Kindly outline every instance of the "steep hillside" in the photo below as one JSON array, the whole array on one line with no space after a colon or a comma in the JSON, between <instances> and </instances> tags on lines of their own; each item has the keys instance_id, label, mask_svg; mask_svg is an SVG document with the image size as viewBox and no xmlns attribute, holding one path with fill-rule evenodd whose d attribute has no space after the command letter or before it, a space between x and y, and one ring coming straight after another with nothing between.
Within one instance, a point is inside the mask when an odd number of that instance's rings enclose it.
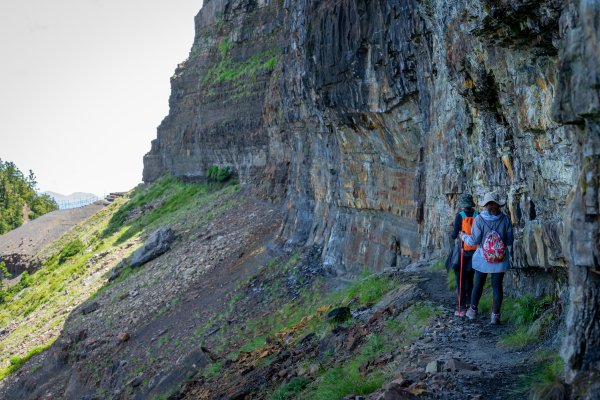
<instances>
[{"instance_id":1,"label":"steep hillside","mask_svg":"<svg viewBox=\"0 0 600 400\"><path fill-rule=\"evenodd\" d=\"M370 399L393 398L434 398L463 399L481 395L494 399L521 398L527 392L564 394L556 342L560 335L560 312L551 296L539 300L530 296L506 299L504 326L494 327L485 324L492 300L488 288L482 302L483 315L474 324L453 318L453 286L447 287L440 263L415 263L374 275L365 270L353 280L339 275L323 261L319 246L284 248L278 237L285 208L262 200L234 183L184 183L174 178L162 178L150 185L140 187L68 232L42 252L46 255L41 268L2 293L0 343L4 357L0 385L0 398L13 399L65 398L70 399L338 399L364 395Z\"/></svg>"},{"instance_id":2,"label":"steep hillside","mask_svg":"<svg viewBox=\"0 0 600 400\"><path fill-rule=\"evenodd\" d=\"M32 275L24 274L18 284L3 290L0 311L2 358L0 397L16 399L46 397L80 398L86 395L96 395L102 398L129 397L130 380L144 371L144 380L153 378L152 393L158 394L185 380L187 373L170 369L189 355L182 367L189 368L202 353L194 353L202 339L202 326L228 298L229 292L261 263L267 263L265 245L278 225L278 213L261 202L246 198L235 183L186 184L171 178L164 178L151 186L136 189L129 199L119 200L76 227L46 249L41 268ZM171 249L166 255L155 260L131 256L141 240L165 225L174 233L162 238L163 251ZM50 350L26 363L31 357L53 344ZM139 396L146 396L149 385L141 385ZM11 375L25 363L27 368Z\"/></svg>"},{"instance_id":3,"label":"steep hillside","mask_svg":"<svg viewBox=\"0 0 600 400\"><path fill-rule=\"evenodd\" d=\"M171 109L145 159L145 180L150 181L163 172L184 176L203 175L210 164L231 165L244 182L267 198L282 199L288 205L281 235L289 247L319 245L325 265L342 275L355 275L366 266L373 270L404 265L416 259L437 257L448 248L447 233L459 193L468 192L480 199L486 191L495 190L505 195L516 235L508 287L513 294L554 295L566 305L568 336L564 348L568 381L585 392L596 375L600 341L600 325L596 320L598 297L598 148L599 110L598 31L600 12L596 1L584 0L423 1L415 0L338 1L248 0L209 0L196 18L196 39L188 60L179 67L172 81ZM267 49L277 48L274 67L256 62ZM250 82L260 83L260 89L242 90Z\"/></svg>"}]
</instances>

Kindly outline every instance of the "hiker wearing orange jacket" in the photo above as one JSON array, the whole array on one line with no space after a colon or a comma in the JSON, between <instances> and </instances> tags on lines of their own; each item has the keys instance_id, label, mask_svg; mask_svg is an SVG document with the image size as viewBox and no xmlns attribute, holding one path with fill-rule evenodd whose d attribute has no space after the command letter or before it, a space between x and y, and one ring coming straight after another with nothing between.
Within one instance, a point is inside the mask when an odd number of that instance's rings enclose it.
<instances>
[{"instance_id":1,"label":"hiker wearing orange jacket","mask_svg":"<svg viewBox=\"0 0 600 400\"><path fill-rule=\"evenodd\" d=\"M455 247L450 268L454 270L456 283L457 297L457 308L455 312L455 316L464 317L470 304L473 285L473 280L474 272L472 268L472 257L477 246L467 246L460 240L455 245ZM455 217L454 227L450 237L455 241L461 232L466 232L470 233L470 228L475 217L479 214L474 208L475 204L471 195L463 193L460 197L457 205L460 210Z\"/></svg>"},{"instance_id":2,"label":"hiker wearing orange jacket","mask_svg":"<svg viewBox=\"0 0 600 400\"><path fill-rule=\"evenodd\" d=\"M471 235L462 234L462 240L469 245L479 245L473 256L472 266L475 271L473 291L471 297L471 305L466 313L467 318L472 319L476 318L478 305L487 276L490 273L493 292L493 308L490 320L490 324L499 324L501 306L503 299L503 282L504 274L510 266L509 248L514 242L512 224L509 217L500 210L505 204L496 193L487 193L484 198L483 205L485 209L474 221Z\"/></svg>"}]
</instances>

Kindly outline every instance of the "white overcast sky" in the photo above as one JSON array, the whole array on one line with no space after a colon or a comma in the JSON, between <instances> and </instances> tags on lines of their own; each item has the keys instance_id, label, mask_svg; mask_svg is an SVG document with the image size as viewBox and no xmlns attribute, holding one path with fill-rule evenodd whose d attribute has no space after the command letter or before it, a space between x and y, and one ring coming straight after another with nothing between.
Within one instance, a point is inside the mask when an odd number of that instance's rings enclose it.
<instances>
[{"instance_id":1,"label":"white overcast sky","mask_svg":"<svg viewBox=\"0 0 600 400\"><path fill-rule=\"evenodd\" d=\"M37 176L39 189L68 194L79 191L102 195L108 192L128 190L141 181L143 156L150 148L150 141L156 137L156 128L168 112L169 80L177 65L187 58L194 36L194 17L203 5L201 0L0 0L0 159L14 162L25 174L31 168Z\"/></svg>"}]
</instances>

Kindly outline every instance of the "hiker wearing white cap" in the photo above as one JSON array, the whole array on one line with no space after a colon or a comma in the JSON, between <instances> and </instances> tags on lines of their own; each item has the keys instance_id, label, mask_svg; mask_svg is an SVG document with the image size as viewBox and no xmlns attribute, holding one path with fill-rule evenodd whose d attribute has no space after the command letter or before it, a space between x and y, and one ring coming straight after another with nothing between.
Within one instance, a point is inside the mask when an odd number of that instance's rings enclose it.
<instances>
[{"instance_id":1,"label":"hiker wearing white cap","mask_svg":"<svg viewBox=\"0 0 600 400\"><path fill-rule=\"evenodd\" d=\"M507 215L501 212L501 208L505 204L496 193L491 192L484 195L483 206L485 210L474 220L471 235L462 234L462 240L468 245L478 245L472 260L472 266L475 271L474 284L471 299L471 305L466 314L467 318L474 319L477 314L477 308L488 273L491 274L491 279L493 291L493 308L490 323L495 324L500 324L500 313L503 296L503 282L504 274L510 265L508 247L513 245L513 234L511 221Z\"/></svg>"}]
</instances>

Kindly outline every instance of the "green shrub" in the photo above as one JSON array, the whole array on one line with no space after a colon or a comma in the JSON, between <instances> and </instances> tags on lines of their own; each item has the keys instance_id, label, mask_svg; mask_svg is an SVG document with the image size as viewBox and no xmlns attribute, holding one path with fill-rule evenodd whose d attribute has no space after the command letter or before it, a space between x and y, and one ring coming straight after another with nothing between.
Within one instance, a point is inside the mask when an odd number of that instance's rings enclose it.
<instances>
[{"instance_id":1,"label":"green shrub","mask_svg":"<svg viewBox=\"0 0 600 400\"><path fill-rule=\"evenodd\" d=\"M221 167L214 165L207 170L207 177L212 180L218 182L224 182L230 179L232 175L232 172L229 166Z\"/></svg>"},{"instance_id":2,"label":"green shrub","mask_svg":"<svg viewBox=\"0 0 600 400\"><path fill-rule=\"evenodd\" d=\"M85 248L85 244L81 240L77 239L67 244L63 249L62 249L58 255L58 260L59 264L63 264L70 258L82 252Z\"/></svg>"},{"instance_id":3,"label":"green shrub","mask_svg":"<svg viewBox=\"0 0 600 400\"><path fill-rule=\"evenodd\" d=\"M23 224L23 212L27 204L30 210L28 217L32 219L51 211L58 209L58 205L53 199L46 195L41 195L37 193L37 184L35 174L30 170L28 176L25 176L17 167L14 163L6 161L0 160L0 235L6 232L16 228Z\"/></svg>"}]
</instances>

